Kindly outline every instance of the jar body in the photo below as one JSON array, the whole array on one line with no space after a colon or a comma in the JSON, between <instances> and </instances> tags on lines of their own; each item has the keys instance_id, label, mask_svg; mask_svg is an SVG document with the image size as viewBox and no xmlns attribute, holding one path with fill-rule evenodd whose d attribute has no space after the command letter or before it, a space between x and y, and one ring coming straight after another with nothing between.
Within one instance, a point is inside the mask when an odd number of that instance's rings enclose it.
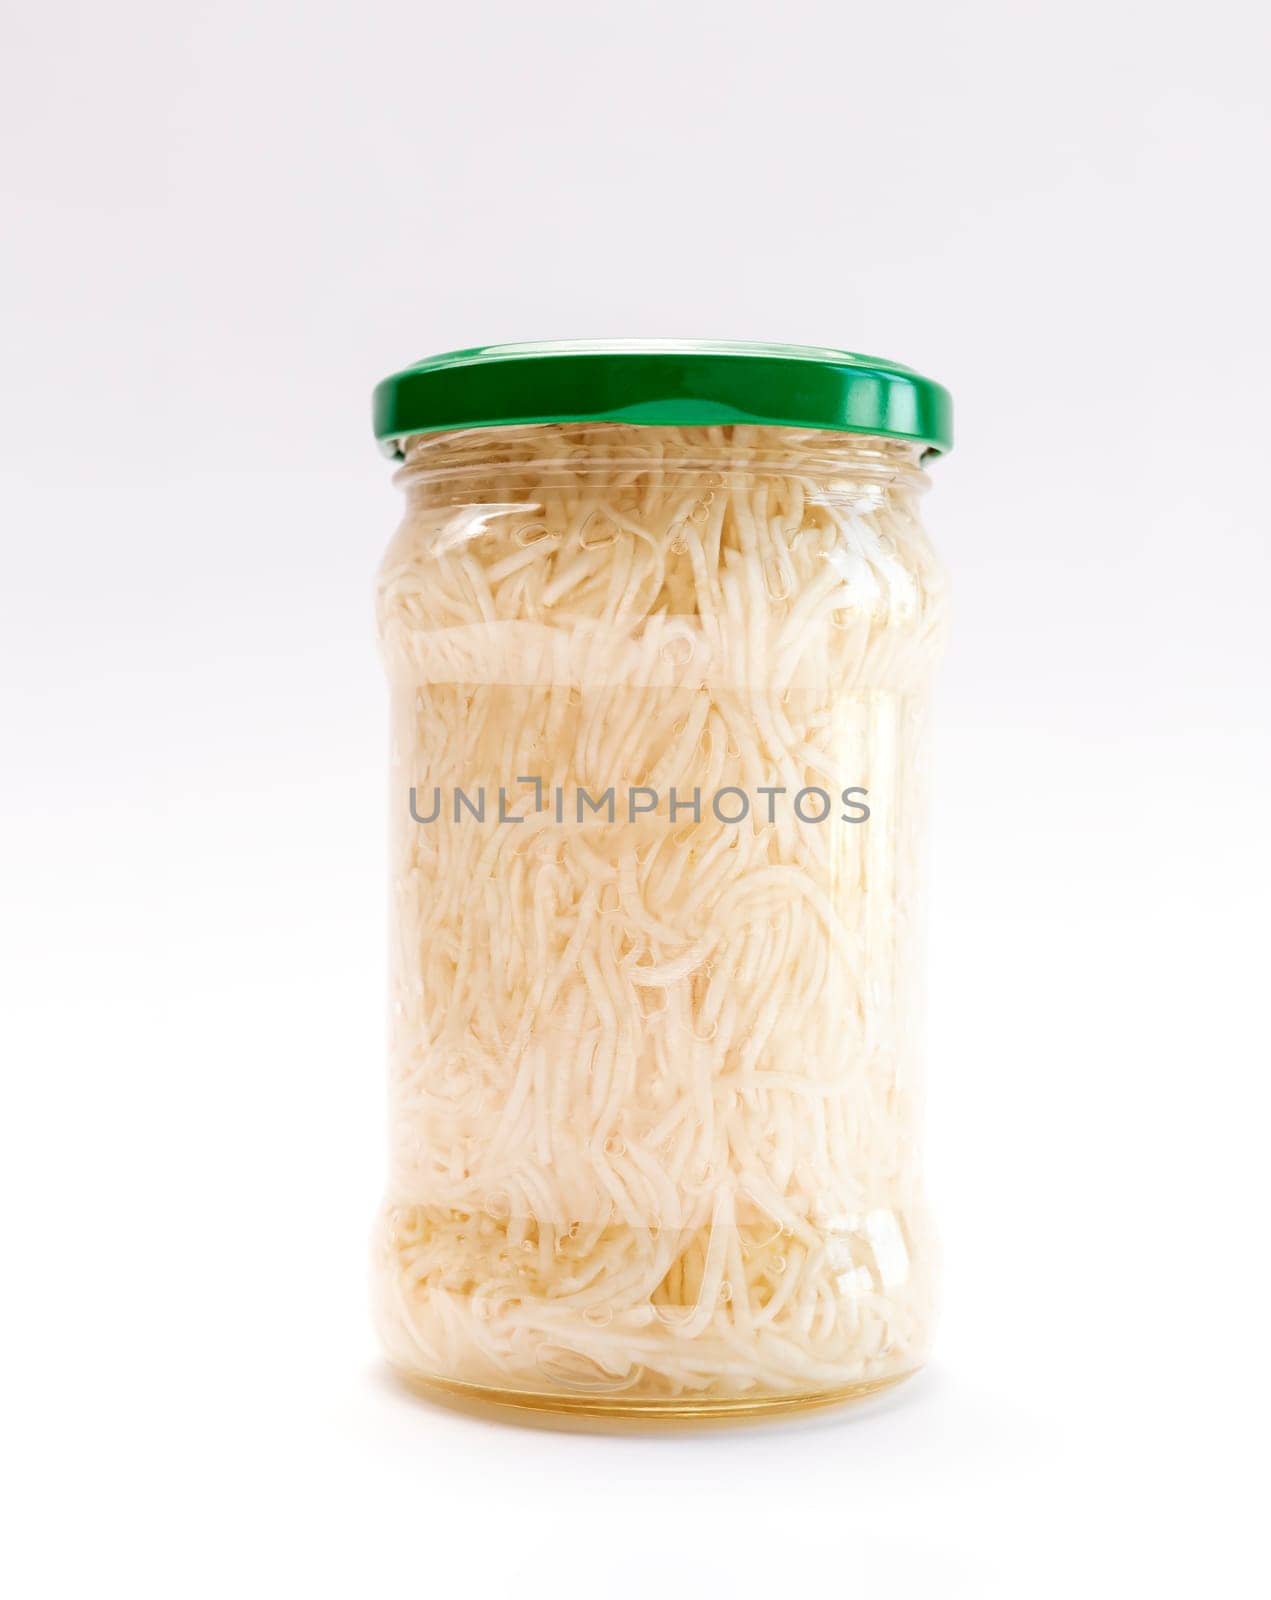
<instances>
[{"instance_id":1,"label":"jar body","mask_svg":"<svg viewBox=\"0 0 1271 1600\"><path fill-rule=\"evenodd\" d=\"M376 1320L390 1363L418 1383L545 1409L685 1415L780 1408L867 1392L920 1366L932 1329L934 1250L921 1176L921 878L929 689L947 618L944 578L920 524L917 448L889 439L760 427L671 428L565 424L478 430L416 439L405 451L406 517L380 569L377 624L392 691L390 1179L373 1249Z\"/></svg>"}]
</instances>

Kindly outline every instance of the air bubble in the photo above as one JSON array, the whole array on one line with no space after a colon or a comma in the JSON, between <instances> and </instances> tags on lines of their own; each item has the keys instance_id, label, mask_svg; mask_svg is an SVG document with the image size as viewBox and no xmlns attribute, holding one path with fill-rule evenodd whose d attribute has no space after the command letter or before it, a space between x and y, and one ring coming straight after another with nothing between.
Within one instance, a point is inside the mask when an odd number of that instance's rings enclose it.
<instances>
[{"instance_id":1,"label":"air bubble","mask_svg":"<svg viewBox=\"0 0 1271 1600\"><path fill-rule=\"evenodd\" d=\"M598 511L590 514L579 532L578 541L582 549L589 551L606 549L614 545L618 536L618 531L615 525L604 513Z\"/></svg>"}]
</instances>

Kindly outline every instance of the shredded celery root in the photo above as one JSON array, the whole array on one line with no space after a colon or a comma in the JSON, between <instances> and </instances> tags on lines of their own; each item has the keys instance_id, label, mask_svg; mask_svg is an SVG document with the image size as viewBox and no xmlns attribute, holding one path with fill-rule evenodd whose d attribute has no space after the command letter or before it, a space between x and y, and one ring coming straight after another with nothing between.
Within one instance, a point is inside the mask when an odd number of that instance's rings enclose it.
<instances>
[{"instance_id":1,"label":"shredded celery root","mask_svg":"<svg viewBox=\"0 0 1271 1600\"><path fill-rule=\"evenodd\" d=\"M510 1391L639 1402L813 1394L899 1375L920 1364L930 1335L933 1246L922 1197L918 1139L921 994L918 901L928 685L947 617L943 576L917 520L917 452L891 440L748 427L679 429L565 425L477 431L413 440L401 473L409 509L381 570L377 617L393 691L391 1177L375 1245L376 1318L391 1362L411 1375ZM750 796L744 821L720 822L709 797L728 786ZM834 798L826 821L797 816L790 797L816 786ZM596 796L615 788L616 816L575 810L578 788ZM485 821L451 807L454 789L487 794ZM841 790L866 789L869 820L845 822ZM658 809L628 816L626 796L638 785L657 793ZM700 822L682 803L699 789Z\"/></svg>"}]
</instances>

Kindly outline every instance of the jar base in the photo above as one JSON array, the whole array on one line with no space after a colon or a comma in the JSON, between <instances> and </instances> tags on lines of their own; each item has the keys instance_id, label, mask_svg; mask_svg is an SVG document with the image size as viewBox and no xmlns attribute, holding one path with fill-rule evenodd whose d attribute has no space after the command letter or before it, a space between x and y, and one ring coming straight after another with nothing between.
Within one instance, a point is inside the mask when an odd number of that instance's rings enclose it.
<instances>
[{"instance_id":1,"label":"jar base","mask_svg":"<svg viewBox=\"0 0 1271 1600\"><path fill-rule=\"evenodd\" d=\"M850 1405L896 1387L919 1371L921 1367L832 1389L784 1395L722 1397L634 1398L590 1396L506 1390L429 1377L390 1365L392 1376L414 1394L435 1404L476 1417L528 1426L583 1431L616 1427L639 1429L643 1424L661 1431L676 1425L743 1423Z\"/></svg>"}]
</instances>

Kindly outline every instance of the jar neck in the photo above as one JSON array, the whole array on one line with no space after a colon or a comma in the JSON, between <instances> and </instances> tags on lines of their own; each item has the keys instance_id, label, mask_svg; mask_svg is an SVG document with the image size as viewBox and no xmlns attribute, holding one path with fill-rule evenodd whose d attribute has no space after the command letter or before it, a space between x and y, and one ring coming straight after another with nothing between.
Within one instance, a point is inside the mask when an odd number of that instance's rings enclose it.
<instances>
[{"instance_id":1,"label":"jar neck","mask_svg":"<svg viewBox=\"0 0 1271 1600\"><path fill-rule=\"evenodd\" d=\"M395 478L412 505L438 505L517 496L534 488L587 488L618 484L651 491L775 478L803 480L817 498L855 500L921 495L927 485L920 444L880 436L740 424L704 427L633 426L609 423L563 423L472 429L417 436L403 442L404 461Z\"/></svg>"}]
</instances>

